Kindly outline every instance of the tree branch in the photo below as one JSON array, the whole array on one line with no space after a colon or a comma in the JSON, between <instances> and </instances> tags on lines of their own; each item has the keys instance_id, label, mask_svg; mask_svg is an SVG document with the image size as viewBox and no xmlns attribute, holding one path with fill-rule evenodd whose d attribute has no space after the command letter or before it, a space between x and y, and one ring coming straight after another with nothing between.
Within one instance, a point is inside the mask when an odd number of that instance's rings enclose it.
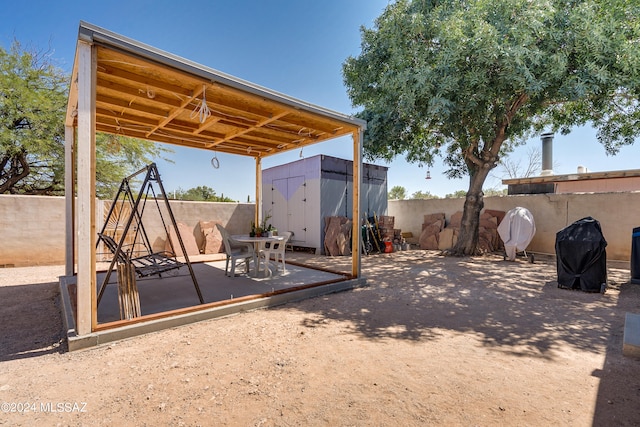
<instances>
[{"instance_id":1,"label":"tree branch","mask_svg":"<svg viewBox=\"0 0 640 427\"><path fill-rule=\"evenodd\" d=\"M474 153L475 149L477 149L478 145L477 141L473 141L463 152L463 155L466 161L470 162L475 165L479 167L482 167L484 162Z\"/></svg>"},{"instance_id":2,"label":"tree branch","mask_svg":"<svg viewBox=\"0 0 640 427\"><path fill-rule=\"evenodd\" d=\"M23 149L20 153L11 157L11 165L8 172L4 175L8 178L4 183L0 183L0 194L11 191L15 184L30 174L30 167L26 158L26 151Z\"/></svg>"},{"instance_id":3,"label":"tree branch","mask_svg":"<svg viewBox=\"0 0 640 427\"><path fill-rule=\"evenodd\" d=\"M529 97L527 93L520 93L511 103L511 105L507 105L507 111L500 123L496 123L496 135L491 145L490 150L487 150L490 158L496 158L503 143L506 138L506 131L511 122L521 107L528 101Z\"/></svg>"}]
</instances>

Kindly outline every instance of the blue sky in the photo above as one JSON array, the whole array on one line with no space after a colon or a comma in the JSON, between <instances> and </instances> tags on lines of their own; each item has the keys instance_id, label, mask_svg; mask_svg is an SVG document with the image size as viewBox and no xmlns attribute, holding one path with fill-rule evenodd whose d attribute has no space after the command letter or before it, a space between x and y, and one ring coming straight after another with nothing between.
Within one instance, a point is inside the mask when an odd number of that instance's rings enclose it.
<instances>
[{"instance_id":1,"label":"blue sky","mask_svg":"<svg viewBox=\"0 0 640 427\"><path fill-rule=\"evenodd\" d=\"M360 26L370 27L387 5L388 0L284 0L260 1L242 0L214 1L198 0L166 1L162 0L96 1L61 1L30 1L28 8L6 7L0 8L0 44L7 49L15 38L24 45L40 49L51 49L54 62L69 73L73 64L79 22L82 20L232 75L320 106L349 114L355 112L345 91L341 71L342 64L349 55L357 56L360 51ZM172 164L159 160L158 167L167 191L205 185L224 195L240 201L254 198L254 160L217 153L220 168L213 169L210 163L213 153L202 150L173 148ZM574 173L579 165L595 172L638 168L638 147L626 147L616 157L607 156L591 128L580 128L566 136L556 135L554 142L554 173ZM418 190L442 196L467 187L468 180L449 180L442 173L444 169L439 163L430 169L432 179L425 180L426 170L398 158L389 164L381 161L373 163L388 166L389 189L397 184L405 187L409 195ZM265 168L318 154L352 159L351 139L337 139L304 150L273 156L262 161ZM514 157L526 158L527 149L541 147L537 136L515 152ZM486 187L500 187L499 176L488 179Z\"/></svg>"}]
</instances>

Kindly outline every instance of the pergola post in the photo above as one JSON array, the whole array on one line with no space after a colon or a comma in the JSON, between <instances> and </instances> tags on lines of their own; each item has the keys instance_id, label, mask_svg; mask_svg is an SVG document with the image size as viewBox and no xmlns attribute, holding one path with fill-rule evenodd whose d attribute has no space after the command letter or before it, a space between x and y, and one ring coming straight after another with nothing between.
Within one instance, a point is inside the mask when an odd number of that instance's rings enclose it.
<instances>
[{"instance_id":1,"label":"pergola post","mask_svg":"<svg viewBox=\"0 0 640 427\"><path fill-rule=\"evenodd\" d=\"M65 125L65 275L69 277L73 275L75 271L75 224L74 220L75 216L75 164L74 160L75 142L75 129L72 124Z\"/></svg>"},{"instance_id":2,"label":"pergola post","mask_svg":"<svg viewBox=\"0 0 640 427\"><path fill-rule=\"evenodd\" d=\"M361 209L360 186L362 179L362 151L361 153L363 131L361 128L353 133L353 179L352 226L352 275L359 278L361 275L361 242L360 215Z\"/></svg>"},{"instance_id":3,"label":"pergola post","mask_svg":"<svg viewBox=\"0 0 640 427\"><path fill-rule=\"evenodd\" d=\"M255 171L256 175L256 180L255 209L255 223L257 227L262 219L262 184L261 161L261 157L257 156L255 159L256 163Z\"/></svg>"},{"instance_id":4,"label":"pergola post","mask_svg":"<svg viewBox=\"0 0 640 427\"><path fill-rule=\"evenodd\" d=\"M96 263L95 244L96 240L95 195L95 148L96 126L95 116L96 110L96 68L97 63L95 46L83 41L78 41L78 133L77 156L77 179L78 183L77 200L77 245L78 263L77 286L77 331L80 336L90 334L97 324L96 289Z\"/></svg>"}]
</instances>

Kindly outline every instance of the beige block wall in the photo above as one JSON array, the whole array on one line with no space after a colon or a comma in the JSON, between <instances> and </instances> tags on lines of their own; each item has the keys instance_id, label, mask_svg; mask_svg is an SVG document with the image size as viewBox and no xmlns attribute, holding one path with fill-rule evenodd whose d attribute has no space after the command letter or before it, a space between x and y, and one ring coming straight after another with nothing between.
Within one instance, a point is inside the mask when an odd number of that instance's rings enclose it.
<instances>
[{"instance_id":1,"label":"beige block wall","mask_svg":"<svg viewBox=\"0 0 640 427\"><path fill-rule=\"evenodd\" d=\"M65 252L65 199L61 197L31 196L0 195L0 267L64 264Z\"/></svg>"},{"instance_id":2,"label":"beige block wall","mask_svg":"<svg viewBox=\"0 0 640 427\"><path fill-rule=\"evenodd\" d=\"M485 198L485 209L491 209L507 211L517 206L528 208L534 216L537 232L528 249L534 252L554 254L556 233L573 222L587 216L591 216L600 222L607 244L607 259L612 260L630 261L632 228L640 227L640 192L622 193L554 194L530 195L520 195ZM435 213L445 213L447 222L452 214L463 209L464 199L437 199L433 200L390 200L388 214L395 217L395 227L405 232L412 232L415 237L420 235L424 214Z\"/></svg>"},{"instance_id":3,"label":"beige block wall","mask_svg":"<svg viewBox=\"0 0 640 427\"><path fill-rule=\"evenodd\" d=\"M640 227L640 192L619 193L523 195L485 198L485 208L506 211L519 205L531 211L536 222L537 232L528 249L532 251L554 254L555 236L558 231L575 221L586 216L591 216L600 221L607 244L607 257L611 260L629 261L631 249L631 236L633 228ZM65 223L64 197L0 195L0 267L64 264ZM220 220L233 234L248 233L254 214L254 204L215 203L172 201L171 206L177 221L186 224L194 231L198 244L201 244L198 224L200 220L209 221ZM463 209L464 199L438 199L434 200L389 200L388 215L395 216L395 227L419 236L424 214L443 212L449 221L451 214ZM145 223L155 251L165 248L162 224L154 206L148 201ZM110 202L99 202L96 209L98 218L102 218L108 209ZM99 231L102 223L99 219L96 225ZM165 212L165 221L170 222Z\"/></svg>"},{"instance_id":4,"label":"beige block wall","mask_svg":"<svg viewBox=\"0 0 640 427\"><path fill-rule=\"evenodd\" d=\"M177 201L171 200L170 206L177 223L182 223L192 230L198 247L202 247L203 237L199 225L199 221L219 221L233 234L249 233L251 222L254 218L255 205L246 203L224 203ZM164 202L158 200L158 206L154 200L148 200L144 209L143 225L150 240L154 251L161 251L165 249L166 232L165 227L169 228L171 224L170 216ZM103 219L108 213L112 201L101 201L96 209L100 218L98 227L100 230ZM124 225L127 218L121 218L120 223Z\"/></svg>"},{"instance_id":5,"label":"beige block wall","mask_svg":"<svg viewBox=\"0 0 640 427\"><path fill-rule=\"evenodd\" d=\"M60 197L0 195L0 267L48 265L65 264L65 198ZM198 221L220 221L233 234L248 233L254 216L255 204L248 204L171 201L171 208L177 221L185 224L192 229L199 246L202 242ZM154 250L163 250L165 239L164 229L154 201L149 200L145 208L144 224ZM98 201L96 207L97 220L96 225L97 231L101 231L104 217L108 211L111 201ZM167 210L162 210L167 227L171 222Z\"/></svg>"}]
</instances>

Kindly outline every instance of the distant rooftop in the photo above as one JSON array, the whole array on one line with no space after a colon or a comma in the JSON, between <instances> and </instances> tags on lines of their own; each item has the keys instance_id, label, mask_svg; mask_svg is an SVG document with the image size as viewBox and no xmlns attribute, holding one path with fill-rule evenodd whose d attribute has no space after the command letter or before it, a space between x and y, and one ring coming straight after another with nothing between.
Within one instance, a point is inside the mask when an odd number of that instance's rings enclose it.
<instances>
[{"instance_id":1,"label":"distant rooftop","mask_svg":"<svg viewBox=\"0 0 640 427\"><path fill-rule=\"evenodd\" d=\"M557 175L548 175L524 178L518 178L502 180L502 184L508 186L508 194L572 193L587 192L611 192L640 191L640 169L632 170L609 171L599 172L587 172Z\"/></svg>"}]
</instances>

